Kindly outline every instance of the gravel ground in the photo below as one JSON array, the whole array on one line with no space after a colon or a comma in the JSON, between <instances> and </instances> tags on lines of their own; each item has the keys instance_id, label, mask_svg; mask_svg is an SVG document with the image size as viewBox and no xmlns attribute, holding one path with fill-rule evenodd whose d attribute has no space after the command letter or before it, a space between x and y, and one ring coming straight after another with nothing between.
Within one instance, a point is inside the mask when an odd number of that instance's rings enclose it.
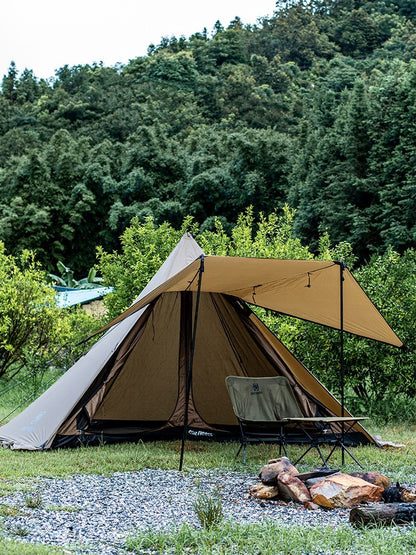
<instances>
[{"instance_id":1,"label":"gravel ground","mask_svg":"<svg viewBox=\"0 0 416 555\"><path fill-rule=\"evenodd\" d=\"M252 524L267 519L277 519L281 522L289 524L313 525L320 524L335 526L348 522L349 511L343 510L327 511L323 509L312 511L304 510L301 505L285 504L276 501L258 502L248 495L249 486L259 481L251 475L228 472L198 471L190 473L186 472L146 469L137 472L117 473L110 476L78 475L68 479L38 479L34 491L26 492L18 491L0 499L0 504L18 508L18 515L7 517L4 522L5 535L16 538L22 530L27 532L22 541L64 546L77 553L93 553L120 554L125 552L125 538L135 529L157 528L164 529L171 525L179 526L184 523L199 526L192 504L198 492L211 492L220 491L225 519ZM43 504L36 508L27 508L27 498L36 496L38 491Z\"/></svg>"}]
</instances>

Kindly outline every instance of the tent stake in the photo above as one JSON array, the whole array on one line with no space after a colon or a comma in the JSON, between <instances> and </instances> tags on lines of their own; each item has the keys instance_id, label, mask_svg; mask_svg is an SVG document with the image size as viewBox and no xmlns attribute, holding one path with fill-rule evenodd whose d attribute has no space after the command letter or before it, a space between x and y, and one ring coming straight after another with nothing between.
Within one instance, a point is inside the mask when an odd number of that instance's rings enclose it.
<instances>
[{"instance_id":1,"label":"tent stake","mask_svg":"<svg viewBox=\"0 0 416 555\"><path fill-rule=\"evenodd\" d=\"M201 255L201 259L199 271L198 284L194 320L191 343L191 350L189 358L188 355L188 344L186 347L186 357L187 361L186 366L186 378L185 401L185 409L183 431L181 449L179 469L181 472L183 464L184 451L185 443L188 431L188 415L190 391L191 391L193 362L195 347L195 343L197 324L199 309L199 305L201 289L202 274L204 270L204 255ZM188 338L189 340L189 333Z\"/></svg>"},{"instance_id":2,"label":"tent stake","mask_svg":"<svg viewBox=\"0 0 416 555\"><path fill-rule=\"evenodd\" d=\"M343 289L345 264L342 260L340 263L340 366L341 396L341 416L344 417L345 415L345 402L344 393L345 381L344 358L344 287ZM344 422L342 422L342 447L341 451L342 455L342 465L346 464L345 463L345 454L344 449L345 431Z\"/></svg>"}]
</instances>

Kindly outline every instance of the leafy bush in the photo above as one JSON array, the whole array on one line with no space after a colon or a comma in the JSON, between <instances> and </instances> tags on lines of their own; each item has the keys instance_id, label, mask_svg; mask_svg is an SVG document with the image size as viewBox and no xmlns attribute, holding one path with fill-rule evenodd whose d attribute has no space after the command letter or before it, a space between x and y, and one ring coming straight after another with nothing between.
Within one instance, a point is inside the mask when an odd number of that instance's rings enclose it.
<instances>
[{"instance_id":1,"label":"leafy bush","mask_svg":"<svg viewBox=\"0 0 416 555\"><path fill-rule=\"evenodd\" d=\"M33 252L24 251L19 258L6 254L3 243L0 242L0 377L4 376L10 378L25 368L40 376L50 364L59 365L69 364L69 360L80 354L80 350L66 347L66 345L72 345L96 329L99 324L91 317L79 310L71 311L63 311L55 306L55 291L45 283L45 274L36 259Z\"/></svg>"}]
</instances>

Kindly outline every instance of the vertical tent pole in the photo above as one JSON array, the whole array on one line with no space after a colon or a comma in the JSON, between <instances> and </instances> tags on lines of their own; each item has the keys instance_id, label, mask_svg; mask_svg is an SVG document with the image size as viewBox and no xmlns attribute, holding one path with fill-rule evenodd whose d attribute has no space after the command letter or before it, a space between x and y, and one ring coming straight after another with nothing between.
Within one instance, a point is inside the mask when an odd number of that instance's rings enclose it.
<instances>
[{"instance_id":1,"label":"vertical tent pole","mask_svg":"<svg viewBox=\"0 0 416 555\"><path fill-rule=\"evenodd\" d=\"M199 271L197 295L196 300L194 320L193 331L192 330L190 355L188 357L188 345L186 345L186 377L185 400L185 410L184 419L182 440L180 458L179 470L182 471L184 452L184 448L188 430L188 415L190 392L191 392L192 376L193 363L195 347L195 342L200 298L202 275L204 268L204 255L201 255L201 259ZM187 334L187 339L189 342L189 334Z\"/></svg>"},{"instance_id":2,"label":"vertical tent pole","mask_svg":"<svg viewBox=\"0 0 416 555\"><path fill-rule=\"evenodd\" d=\"M344 417L345 415L345 402L344 391L345 381L344 358L344 287L343 289L345 264L342 260L340 263L340 365L341 399L341 416ZM345 433L344 422L341 423L342 435L342 466L345 462L344 443L345 437Z\"/></svg>"}]
</instances>

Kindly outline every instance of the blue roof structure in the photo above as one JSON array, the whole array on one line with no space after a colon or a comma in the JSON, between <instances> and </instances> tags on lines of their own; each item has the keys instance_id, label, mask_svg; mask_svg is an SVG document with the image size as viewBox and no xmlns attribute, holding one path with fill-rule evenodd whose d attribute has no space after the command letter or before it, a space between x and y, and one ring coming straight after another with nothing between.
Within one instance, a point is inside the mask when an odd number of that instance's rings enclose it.
<instances>
[{"instance_id":1,"label":"blue roof structure","mask_svg":"<svg viewBox=\"0 0 416 555\"><path fill-rule=\"evenodd\" d=\"M65 308L76 305L88 303L94 300L100 299L104 296L113 291L113 287L102 287L90 289L75 289L60 287L55 287L56 291L56 303L59 308Z\"/></svg>"}]
</instances>

